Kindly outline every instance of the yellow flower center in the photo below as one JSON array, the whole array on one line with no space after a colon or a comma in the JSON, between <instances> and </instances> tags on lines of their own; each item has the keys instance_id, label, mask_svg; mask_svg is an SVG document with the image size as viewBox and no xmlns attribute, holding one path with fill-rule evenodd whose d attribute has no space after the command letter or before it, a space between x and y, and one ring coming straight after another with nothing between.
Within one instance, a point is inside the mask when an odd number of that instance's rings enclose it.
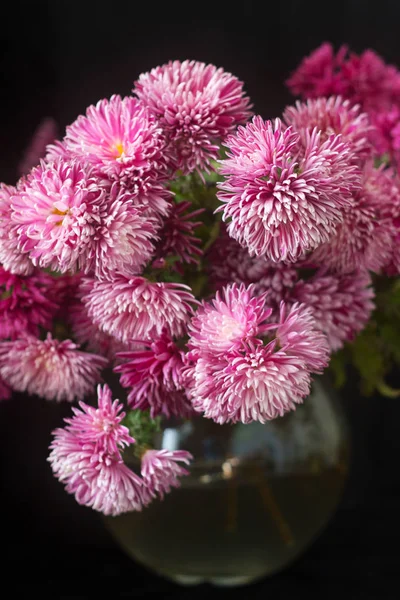
<instances>
[{"instance_id":1,"label":"yellow flower center","mask_svg":"<svg viewBox=\"0 0 400 600\"><path fill-rule=\"evenodd\" d=\"M59 215L63 217L68 214L68 210L64 211L60 211L59 209L53 207L52 214ZM63 222L63 218L55 223L57 226L61 226Z\"/></svg>"},{"instance_id":2,"label":"yellow flower center","mask_svg":"<svg viewBox=\"0 0 400 600\"><path fill-rule=\"evenodd\" d=\"M115 158L120 158L124 152L124 147L122 143L123 142L117 142L112 146L112 150L113 148Z\"/></svg>"}]
</instances>

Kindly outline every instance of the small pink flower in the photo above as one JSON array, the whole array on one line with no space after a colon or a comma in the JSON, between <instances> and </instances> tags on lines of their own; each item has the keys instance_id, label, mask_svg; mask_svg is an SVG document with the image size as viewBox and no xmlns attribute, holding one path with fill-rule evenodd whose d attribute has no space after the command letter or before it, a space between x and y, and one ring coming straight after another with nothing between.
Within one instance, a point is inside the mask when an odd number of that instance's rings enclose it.
<instances>
[{"instance_id":1,"label":"small pink flower","mask_svg":"<svg viewBox=\"0 0 400 600\"><path fill-rule=\"evenodd\" d=\"M28 336L14 341L0 343L0 375L14 390L40 396L46 399L59 401L66 400L72 402L75 398L82 399L93 390L95 385L100 379L101 370L106 366L107 360L100 356L80 351L78 346L69 340L59 341L52 338L49 332L47 338L43 341L32 336Z\"/></svg>"},{"instance_id":2,"label":"small pink flower","mask_svg":"<svg viewBox=\"0 0 400 600\"><path fill-rule=\"evenodd\" d=\"M306 281L299 281L293 292L293 298L311 308L318 328L326 334L331 351L335 351L341 348L345 342L350 341L363 329L369 320L374 306L373 300L374 294L371 284L371 279L367 271L361 270L347 275L338 275L318 273Z\"/></svg>"},{"instance_id":3,"label":"small pink flower","mask_svg":"<svg viewBox=\"0 0 400 600\"><path fill-rule=\"evenodd\" d=\"M28 174L31 169L39 164L40 160L45 156L47 146L56 140L57 134L57 124L53 118L48 117L42 120L34 133L31 141L24 153L23 158L18 166L18 170L20 175Z\"/></svg>"},{"instance_id":4,"label":"small pink flower","mask_svg":"<svg viewBox=\"0 0 400 600\"><path fill-rule=\"evenodd\" d=\"M169 451L164 449L162 450L150 450L146 451L142 458L141 465L141 473L144 483L151 498L155 498L157 494L162 499L166 493L170 492L172 487L176 488L180 486L179 477L189 475L189 472L178 463L189 464L193 457L189 452L181 450L177 451Z\"/></svg>"},{"instance_id":5,"label":"small pink flower","mask_svg":"<svg viewBox=\"0 0 400 600\"><path fill-rule=\"evenodd\" d=\"M11 198L17 191L15 187L0 183L0 264L11 273L19 275L28 275L33 273L34 267L27 252L22 252L18 246L18 236L17 232L18 226L12 221Z\"/></svg>"},{"instance_id":6,"label":"small pink flower","mask_svg":"<svg viewBox=\"0 0 400 600\"><path fill-rule=\"evenodd\" d=\"M245 127L239 127L237 134L228 138L226 142L229 151L227 159L221 161L221 171L227 179L219 184L221 191L216 195L225 205L217 210L223 210L223 219L228 221L228 233L243 246L247 247L251 255L261 256L265 255L273 261L297 260L307 251L330 239L342 217L342 209L352 205L352 193L360 187L360 176L358 168L351 164L351 146L342 142L340 136L332 135L322 143L316 130L306 133L306 145L303 151L299 145L299 135L290 128L284 129L278 118L274 124L257 116Z\"/></svg>"},{"instance_id":7,"label":"small pink flower","mask_svg":"<svg viewBox=\"0 0 400 600\"><path fill-rule=\"evenodd\" d=\"M87 309L89 317L105 332L125 343L134 340L150 340L154 336L160 336L164 329L171 335L181 335L185 330L185 326L192 312L192 306L196 301L187 285L173 283L151 282L142 277L129 278L118 276L111 282L104 282L87 279L82 283L82 299Z\"/></svg>"},{"instance_id":8,"label":"small pink flower","mask_svg":"<svg viewBox=\"0 0 400 600\"><path fill-rule=\"evenodd\" d=\"M37 266L63 272L79 269L85 271L88 254L92 249L94 240L105 205L106 190L99 185L98 180L81 164L75 161L70 162L60 159L53 163L41 163L39 167L34 168L29 177L11 199L12 209L12 218L18 226L19 245L23 252L29 252L32 262Z\"/></svg>"},{"instance_id":9,"label":"small pink flower","mask_svg":"<svg viewBox=\"0 0 400 600\"><path fill-rule=\"evenodd\" d=\"M232 284L216 294L215 298L209 303L205 303L199 308L189 324L190 337L188 343L189 348L197 350L203 353L221 354L239 349L243 343L263 335L270 329L276 327L266 324L273 310L265 305L265 296L254 296L254 286Z\"/></svg>"},{"instance_id":10,"label":"small pink flower","mask_svg":"<svg viewBox=\"0 0 400 600\"><path fill-rule=\"evenodd\" d=\"M199 62L186 60L182 62L176 60L155 68L148 73L141 74L133 91L157 118L170 144L170 151L174 158L174 166L187 173L197 169L208 169L210 162L218 158L219 144L240 123L245 123L250 115L249 99L244 95L242 83L235 77L219 68Z\"/></svg>"},{"instance_id":11,"label":"small pink flower","mask_svg":"<svg viewBox=\"0 0 400 600\"><path fill-rule=\"evenodd\" d=\"M60 307L56 299L55 279L51 276L38 270L27 276L13 275L0 266L0 339L10 338L15 339L24 334L29 333L37 336L41 327L47 330L51 328L53 318Z\"/></svg>"},{"instance_id":12,"label":"small pink flower","mask_svg":"<svg viewBox=\"0 0 400 600\"><path fill-rule=\"evenodd\" d=\"M191 407L185 395L181 379L181 373L183 366L183 353L167 335L163 334L160 338L147 345L146 349L122 352L116 356L124 362L116 367L114 371L121 374L120 382L123 387L129 388L128 403L131 408L144 410L149 409L152 418L162 413L167 417L173 415L181 417L187 416L192 412Z\"/></svg>"}]
</instances>

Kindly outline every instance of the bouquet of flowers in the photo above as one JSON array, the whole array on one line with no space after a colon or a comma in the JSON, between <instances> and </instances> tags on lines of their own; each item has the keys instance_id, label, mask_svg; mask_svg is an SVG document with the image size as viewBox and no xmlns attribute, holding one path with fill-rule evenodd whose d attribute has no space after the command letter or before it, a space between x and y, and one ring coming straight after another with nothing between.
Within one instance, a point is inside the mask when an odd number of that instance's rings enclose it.
<instances>
[{"instance_id":1,"label":"bouquet of flowers","mask_svg":"<svg viewBox=\"0 0 400 600\"><path fill-rule=\"evenodd\" d=\"M400 359L400 256L398 244L400 233L400 72L369 50L359 56L326 43L301 62L286 84L300 99L272 121L253 114L241 81L221 68L194 61L172 61L139 76L130 96L100 100L72 123L59 141L51 118L42 123L20 165L20 180L14 185L0 184L0 223L0 397L9 398L13 389L54 401L80 402L63 428L55 429L48 459L54 474L80 503L111 516L140 509L177 486L192 458L188 451L155 450L151 442L162 418L200 415L219 424L272 420L292 411L309 396L312 377L330 366L339 384L344 381L347 363L358 368L365 393L376 389L397 396L384 377ZM127 392L125 401L114 399L106 381L113 372ZM123 460L128 447L141 466L135 472Z\"/></svg>"}]
</instances>

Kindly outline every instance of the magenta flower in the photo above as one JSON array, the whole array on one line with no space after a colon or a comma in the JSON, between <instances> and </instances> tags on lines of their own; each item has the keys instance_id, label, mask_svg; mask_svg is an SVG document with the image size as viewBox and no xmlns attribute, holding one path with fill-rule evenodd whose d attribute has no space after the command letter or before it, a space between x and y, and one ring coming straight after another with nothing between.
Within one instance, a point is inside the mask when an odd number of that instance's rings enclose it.
<instances>
[{"instance_id":1,"label":"magenta flower","mask_svg":"<svg viewBox=\"0 0 400 600\"><path fill-rule=\"evenodd\" d=\"M155 498L157 494L162 500L165 493L169 493L172 487L176 488L180 486L179 477L190 475L188 471L177 463L189 464L193 457L189 452L181 450L177 451L169 451L164 449L162 450L147 450L143 456L141 462L141 473L144 483L151 498Z\"/></svg>"},{"instance_id":2,"label":"magenta flower","mask_svg":"<svg viewBox=\"0 0 400 600\"><path fill-rule=\"evenodd\" d=\"M17 232L18 226L12 221L11 214L11 198L16 192L16 188L2 183L0 183L0 263L10 272L19 275L28 275L33 272L34 267L29 257L28 253L21 251L18 247L18 236Z\"/></svg>"},{"instance_id":3,"label":"magenta flower","mask_svg":"<svg viewBox=\"0 0 400 600\"><path fill-rule=\"evenodd\" d=\"M378 154L382 156L386 155L398 165L400 158L400 108L394 104L390 109L372 113L371 118L374 128L370 134L370 138Z\"/></svg>"},{"instance_id":4,"label":"magenta flower","mask_svg":"<svg viewBox=\"0 0 400 600\"><path fill-rule=\"evenodd\" d=\"M219 210L223 210L223 219L228 221L228 233L242 245L248 248L250 254L258 256L265 255L273 261L296 260L309 250L330 239L342 217L342 210L352 205L352 193L360 187L360 176L357 167L351 164L351 151L349 145L342 142L340 136L331 135L325 142L320 142L320 134L315 131L306 134L307 138L304 153L300 154L299 137L290 127L284 130L278 118L274 124L257 116L245 127L239 127L237 134L228 138L226 144L229 151L228 158L221 161L221 171L227 179L218 185L221 190L217 195L224 204Z\"/></svg>"},{"instance_id":5,"label":"magenta flower","mask_svg":"<svg viewBox=\"0 0 400 600\"><path fill-rule=\"evenodd\" d=\"M291 356L303 359L307 368L314 373L322 372L324 368L328 365L330 354L330 349L325 335L319 330L311 308L304 305L295 303L288 312L283 301L280 308L280 317L276 335L282 350Z\"/></svg>"},{"instance_id":6,"label":"magenta flower","mask_svg":"<svg viewBox=\"0 0 400 600\"><path fill-rule=\"evenodd\" d=\"M7 385L1 377L0 378L0 401L5 400L7 400L11 398L12 392L11 388Z\"/></svg>"},{"instance_id":7,"label":"magenta flower","mask_svg":"<svg viewBox=\"0 0 400 600\"><path fill-rule=\"evenodd\" d=\"M53 163L44 163L33 169L30 175L12 199L12 218L17 225L21 251L29 251L32 262L37 266L44 268L49 267L55 271L65 272L78 269L86 270L87 258L92 250L95 236L105 207L106 190L99 186L98 180L81 164L75 161L67 163L61 159Z\"/></svg>"},{"instance_id":8,"label":"magenta flower","mask_svg":"<svg viewBox=\"0 0 400 600\"><path fill-rule=\"evenodd\" d=\"M345 342L350 341L363 329L369 320L374 306L373 300L374 294L371 284L371 279L367 271L361 270L350 274L338 275L318 273L307 281L299 281L293 292L293 298L311 308L318 328L326 334L331 351L335 351L341 348Z\"/></svg>"},{"instance_id":9,"label":"magenta flower","mask_svg":"<svg viewBox=\"0 0 400 600\"><path fill-rule=\"evenodd\" d=\"M39 335L39 328L50 329L53 318L59 308L56 298L56 292L54 284L54 278L47 274L36 270L32 275L28 276L13 275L0 266L0 339L10 338L15 339L24 334L29 333L35 336Z\"/></svg>"},{"instance_id":10,"label":"magenta flower","mask_svg":"<svg viewBox=\"0 0 400 600\"><path fill-rule=\"evenodd\" d=\"M117 358L123 360L123 363L114 368L115 373L121 373L120 382L123 387L130 389L127 400L130 408L143 410L150 409L151 418L163 413L167 418L173 415L181 417L188 416L193 412L185 395L181 378L181 374L183 366L183 353L167 335L163 334L160 338L148 345L145 349L118 353Z\"/></svg>"},{"instance_id":11,"label":"magenta flower","mask_svg":"<svg viewBox=\"0 0 400 600\"><path fill-rule=\"evenodd\" d=\"M43 341L32 336L27 336L16 341L0 342L0 375L14 390L40 396L46 399L59 401L66 400L71 402L76 398L81 399L94 390L95 385L100 379L101 370L107 365L107 360L100 356L80 351L78 346L69 340L59 341L55 339L48 333L47 338Z\"/></svg>"},{"instance_id":12,"label":"magenta flower","mask_svg":"<svg viewBox=\"0 0 400 600\"><path fill-rule=\"evenodd\" d=\"M321 139L326 139L333 134L340 134L342 141L347 142L353 151L355 160L361 161L371 155L372 149L369 139L372 129L368 115L360 111L360 106L350 104L350 100L344 100L340 96L325 98L311 99L304 103L298 101L295 106L288 106L283 113L284 122L300 133L301 137L306 139L305 132L310 132L315 128L322 132Z\"/></svg>"},{"instance_id":13,"label":"magenta flower","mask_svg":"<svg viewBox=\"0 0 400 600\"><path fill-rule=\"evenodd\" d=\"M249 100L243 93L243 84L237 78L219 68L199 62L187 60L183 62L173 61L153 69L148 73L140 74L133 91L157 118L170 144L169 148L174 158L174 166L187 174L192 171L210 168L210 162L218 157L219 143L241 123L245 123L251 114Z\"/></svg>"},{"instance_id":14,"label":"magenta flower","mask_svg":"<svg viewBox=\"0 0 400 600\"><path fill-rule=\"evenodd\" d=\"M155 336L160 336L164 329L172 336L183 334L187 322L192 312L192 304L196 302L187 285L175 283L152 282L142 277L127 278L119 275L112 283L86 279L82 286L82 299L87 309L89 317L105 332L125 343L134 340L150 340Z\"/></svg>"},{"instance_id":15,"label":"magenta flower","mask_svg":"<svg viewBox=\"0 0 400 600\"><path fill-rule=\"evenodd\" d=\"M254 296L254 286L249 286L233 284L223 289L221 293L217 292L215 298L209 303L205 303L199 308L189 324L190 337L188 343L189 348L203 353L222 354L239 349L245 343L263 335L272 328L277 326L266 324L273 310L265 305L265 296Z\"/></svg>"},{"instance_id":16,"label":"magenta flower","mask_svg":"<svg viewBox=\"0 0 400 600\"><path fill-rule=\"evenodd\" d=\"M40 160L46 155L46 147L57 139L57 124L53 118L48 117L42 120L35 131L31 140L18 167L18 171L20 175L27 175L31 169L39 164Z\"/></svg>"}]
</instances>

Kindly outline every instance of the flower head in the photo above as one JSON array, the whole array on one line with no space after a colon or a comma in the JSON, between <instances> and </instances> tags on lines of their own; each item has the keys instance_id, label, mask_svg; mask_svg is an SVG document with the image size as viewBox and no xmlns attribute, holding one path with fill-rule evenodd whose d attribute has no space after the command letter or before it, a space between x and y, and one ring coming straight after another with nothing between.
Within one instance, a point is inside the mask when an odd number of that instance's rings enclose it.
<instances>
[{"instance_id":1,"label":"flower head","mask_svg":"<svg viewBox=\"0 0 400 600\"><path fill-rule=\"evenodd\" d=\"M42 163L31 171L30 175L11 200L12 208L12 218L18 225L19 244L22 251L28 251L34 265L44 268L49 267L54 270L64 272L81 269L85 272L88 253L92 250L93 242L105 204L106 191L88 169L77 161L65 161L60 159L52 163Z\"/></svg>"},{"instance_id":2,"label":"flower head","mask_svg":"<svg viewBox=\"0 0 400 600\"><path fill-rule=\"evenodd\" d=\"M172 335L181 335L192 311L191 304L196 302L188 286L182 284L158 282L151 282L142 277L129 278L118 276L111 282L85 279L82 286L82 299L87 309L89 317L105 332L124 342L135 340L149 340L155 335L160 336L164 329Z\"/></svg>"},{"instance_id":3,"label":"flower head","mask_svg":"<svg viewBox=\"0 0 400 600\"><path fill-rule=\"evenodd\" d=\"M212 65L187 60L182 62L176 60L155 68L148 73L140 74L133 91L157 118L170 144L169 148L173 158L174 166L185 173L209 167L211 161L218 157L219 143L240 124L246 122L250 115L249 99L244 95L242 84L236 77Z\"/></svg>"},{"instance_id":4,"label":"flower head","mask_svg":"<svg viewBox=\"0 0 400 600\"><path fill-rule=\"evenodd\" d=\"M178 463L189 464L193 457L189 452L181 450L177 451L169 451L164 449L162 450L147 450L142 458L141 465L141 474L148 493L154 499L158 493L160 498L163 498L165 493L169 493L172 487L178 488L180 485L178 478L189 474L189 472Z\"/></svg>"},{"instance_id":5,"label":"flower head","mask_svg":"<svg viewBox=\"0 0 400 600\"><path fill-rule=\"evenodd\" d=\"M221 171L227 179L219 184L221 190L217 195L224 204L222 208L224 220L229 220L228 233L242 245L248 248L251 255L265 255L273 261L296 260L305 252L328 240L333 234L337 225L342 219L342 209L352 205L352 193L360 186L360 176L357 167L351 164L351 147L342 141L340 136L332 135L322 143L316 129L306 133L306 144L303 150L299 145L299 135L290 128L284 129L278 118L274 124L256 116L246 127L239 127L237 134L228 138L226 144L229 150L228 158L221 161Z\"/></svg>"},{"instance_id":6,"label":"flower head","mask_svg":"<svg viewBox=\"0 0 400 600\"><path fill-rule=\"evenodd\" d=\"M59 341L52 338L50 332L43 341L32 336L28 336L12 341L0 343L0 375L14 390L31 394L36 394L46 399L59 401L66 400L71 402L76 398L81 399L93 390L95 385L100 380L100 372L107 365L107 360L100 356L80 351L78 346L69 340Z\"/></svg>"},{"instance_id":7,"label":"flower head","mask_svg":"<svg viewBox=\"0 0 400 600\"><path fill-rule=\"evenodd\" d=\"M51 328L52 320L59 307L56 297L56 291L53 277L43 272L35 271L28 276L13 275L0 266L0 339L10 338L14 339L26 333L38 335L40 326L47 330Z\"/></svg>"},{"instance_id":8,"label":"flower head","mask_svg":"<svg viewBox=\"0 0 400 600\"><path fill-rule=\"evenodd\" d=\"M318 273L308 281L299 281L293 292L293 298L311 308L318 328L326 334L331 351L335 351L341 348L346 341L352 341L357 333L361 331L367 323L374 308L373 298L374 294L371 284L371 279L367 271L362 270L344 275L338 275Z\"/></svg>"},{"instance_id":9,"label":"flower head","mask_svg":"<svg viewBox=\"0 0 400 600\"><path fill-rule=\"evenodd\" d=\"M18 246L18 235L17 233L18 225L12 221L11 198L17 191L15 187L0 183L0 264L11 273L22 275L28 275L33 272L34 268L33 264L27 252L23 252Z\"/></svg>"}]
</instances>

